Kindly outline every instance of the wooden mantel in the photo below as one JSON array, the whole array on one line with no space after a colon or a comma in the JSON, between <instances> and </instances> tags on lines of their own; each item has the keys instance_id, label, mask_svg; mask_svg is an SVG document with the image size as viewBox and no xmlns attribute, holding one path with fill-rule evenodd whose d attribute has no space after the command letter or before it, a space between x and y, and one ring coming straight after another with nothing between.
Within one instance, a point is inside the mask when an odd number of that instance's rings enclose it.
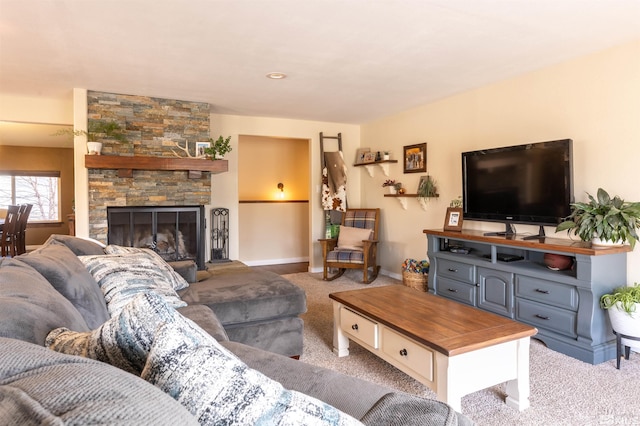
<instances>
[{"instance_id":1,"label":"wooden mantel","mask_svg":"<svg viewBox=\"0 0 640 426\"><path fill-rule=\"evenodd\" d=\"M189 178L199 178L202 172L210 172L214 174L224 173L228 171L228 160L214 160L187 158L157 157L147 156L124 156L102 155L85 155L85 167L91 169L113 169L118 170L118 177L132 177L134 170L158 170L173 171L180 170L189 171Z\"/></svg>"}]
</instances>

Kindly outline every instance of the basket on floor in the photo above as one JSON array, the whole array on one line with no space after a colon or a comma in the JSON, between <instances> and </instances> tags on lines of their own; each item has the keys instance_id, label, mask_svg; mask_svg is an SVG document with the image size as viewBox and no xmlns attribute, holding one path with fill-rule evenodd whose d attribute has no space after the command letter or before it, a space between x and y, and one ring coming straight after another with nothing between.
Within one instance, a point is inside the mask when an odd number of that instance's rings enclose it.
<instances>
[{"instance_id":1,"label":"basket on floor","mask_svg":"<svg viewBox=\"0 0 640 426\"><path fill-rule=\"evenodd\" d=\"M425 292L428 290L428 274L424 273L416 272L412 272L406 270L402 272L403 280L403 284L411 288Z\"/></svg>"}]
</instances>

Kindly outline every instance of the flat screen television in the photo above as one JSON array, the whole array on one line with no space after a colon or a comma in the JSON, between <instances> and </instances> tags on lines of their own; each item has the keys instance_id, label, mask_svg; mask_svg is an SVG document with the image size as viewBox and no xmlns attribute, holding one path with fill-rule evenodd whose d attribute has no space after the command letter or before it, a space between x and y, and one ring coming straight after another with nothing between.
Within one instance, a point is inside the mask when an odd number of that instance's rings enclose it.
<instances>
[{"instance_id":1,"label":"flat screen television","mask_svg":"<svg viewBox=\"0 0 640 426\"><path fill-rule=\"evenodd\" d=\"M544 237L544 226L555 226L570 214L570 205L573 201L572 139L560 140L481 150L462 153L463 209L463 219L500 222L505 222L505 232L496 234L513 234L512 223L540 225L540 234L533 238Z\"/></svg>"}]
</instances>

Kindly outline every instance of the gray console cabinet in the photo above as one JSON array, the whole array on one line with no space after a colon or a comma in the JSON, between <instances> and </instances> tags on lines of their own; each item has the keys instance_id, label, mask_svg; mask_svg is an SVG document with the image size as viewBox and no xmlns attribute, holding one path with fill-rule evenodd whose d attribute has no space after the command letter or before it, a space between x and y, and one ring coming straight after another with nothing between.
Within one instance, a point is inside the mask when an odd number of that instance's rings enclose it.
<instances>
[{"instance_id":1,"label":"gray console cabinet","mask_svg":"<svg viewBox=\"0 0 640 426\"><path fill-rule=\"evenodd\" d=\"M423 230L427 238L427 253L431 264L429 275L429 292L534 326L539 330L535 337L552 349L589 363L596 364L615 358L615 340L607 315L599 306L599 296L626 282L626 266L628 246L595 250L590 244L571 240L547 238L526 241L517 236L487 236L477 231L459 231ZM544 263L544 256L546 252L567 255L574 258L574 268L564 271L549 270ZM507 262L498 260L500 254L521 256L522 260ZM450 252L450 247L464 247L471 250L468 254Z\"/></svg>"}]
</instances>

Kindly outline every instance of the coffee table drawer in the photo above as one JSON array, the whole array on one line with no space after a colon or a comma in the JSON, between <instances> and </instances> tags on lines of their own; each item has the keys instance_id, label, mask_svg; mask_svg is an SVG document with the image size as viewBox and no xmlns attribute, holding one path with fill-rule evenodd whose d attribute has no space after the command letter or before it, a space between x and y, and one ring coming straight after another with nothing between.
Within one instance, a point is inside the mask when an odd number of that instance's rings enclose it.
<instances>
[{"instance_id":1,"label":"coffee table drawer","mask_svg":"<svg viewBox=\"0 0 640 426\"><path fill-rule=\"evenodd\" d=\"M340 312L340 326L344 333L359 340L375 349L379 349L378 330L378 324L365 317L358 314L343 306Z\"/></svg>"},{"instance_id":2,"label":"coffee table drawer","mask_svg":"<svg viewBox=\"0 0 640 426\"><path fill-rule=\"evenodd\" d=\"M410 369L428 381L433 382L433 359L434 355L431 350L416 343L404 336L386 327L382 327L382 351L398 363Z\"/></svg>"}]
</instances>

